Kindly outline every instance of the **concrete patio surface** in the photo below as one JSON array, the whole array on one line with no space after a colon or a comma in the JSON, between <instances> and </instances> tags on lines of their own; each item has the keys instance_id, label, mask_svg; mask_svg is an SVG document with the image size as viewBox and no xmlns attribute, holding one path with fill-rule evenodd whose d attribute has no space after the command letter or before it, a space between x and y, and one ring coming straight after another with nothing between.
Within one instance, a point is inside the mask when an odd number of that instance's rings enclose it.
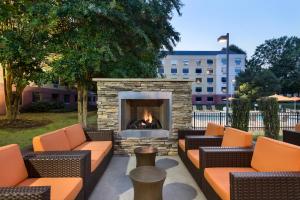
<instances>
[{"instance_id":1,"label":"concrete patio surface","mask_svg":"<svg viewBox=\"0 0 300 200\"><path fill-rule=\"evenodd\" d=\"M133 200L133 189L131 181L128 175L131 170L135 168L136 162L135 157L114 156L111 161L107 169L91 195L89 200ZM165 169L167 173L167 177L164 184L163 193L163 200L207 200L203 194L182 162L178 156L158 156L156 159L156 165L161 168Z\"/></svg>"}]
</instances>

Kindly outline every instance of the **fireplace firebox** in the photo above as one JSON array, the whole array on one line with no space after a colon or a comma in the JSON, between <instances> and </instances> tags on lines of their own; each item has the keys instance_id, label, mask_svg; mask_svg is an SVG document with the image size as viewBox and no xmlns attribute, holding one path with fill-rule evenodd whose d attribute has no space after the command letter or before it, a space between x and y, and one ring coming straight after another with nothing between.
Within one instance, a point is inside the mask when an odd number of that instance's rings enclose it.
<instances>
[{"instance_id":1,"label":"fireplace firebox","mask_svg":"<svg viewBox=\"0 0 300 200\"><path fill-rule=\"evenodd\" d=\"M139 130L148 129L159 129L170 130L171 126L171 92L133 92L129 91L127 92L119 92L119 105L120 126L120 130L135 129Z\"/></svg>"}]
</instances>

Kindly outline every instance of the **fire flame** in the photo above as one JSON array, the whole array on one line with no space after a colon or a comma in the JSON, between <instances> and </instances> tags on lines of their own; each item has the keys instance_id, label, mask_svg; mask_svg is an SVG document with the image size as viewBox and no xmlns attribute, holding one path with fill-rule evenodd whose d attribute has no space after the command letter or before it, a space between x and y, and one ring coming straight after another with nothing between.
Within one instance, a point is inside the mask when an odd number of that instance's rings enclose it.
<instances>
[{"instance_id":1,"label":"fire flame","mask_svg":"<svg viewBox=\"0 0 300 200\"><path fill-rule=\"evenodd\" d=\"M149 123L152 123L153 120L151 112L147 111L149 110L144 110L144 120Z\"/></svg>"}]
</instances>

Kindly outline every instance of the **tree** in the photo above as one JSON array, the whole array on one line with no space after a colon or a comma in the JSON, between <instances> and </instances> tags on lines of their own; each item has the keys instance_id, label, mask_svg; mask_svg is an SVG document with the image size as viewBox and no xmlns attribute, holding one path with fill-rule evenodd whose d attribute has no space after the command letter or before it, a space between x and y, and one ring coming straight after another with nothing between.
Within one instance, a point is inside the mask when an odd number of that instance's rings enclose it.
<instances>
[{"instance_id":1,"label":"tree","mask_svg":"<svg viewBox=\"0 0 300 200\"><path fill-rule=\"evenodd\" d=\"M10 122L17 118L19 111L19 106L23 89L31 82L40 83L43 79L43 64L48 53L47 50L52 28L55 23L52 13L54 5L52 1L40 0L42 1L32 1L34 0L22 1L6 0L0 2L0 9L1 13L0 20L0 52L0 62L2 67L4 79L4 86L6 106L6 117Z\"/></svg>"},{"instance_id":2,"label":"tree","mask_svg":"<svg viewBox=\"0 0 300 200\"><path fill-rule=\"evenodd\" d=\"M235 44L231 44L230 46L229 44L229 50L238 54L247 54L246 51L245 51L236 45ZM227 48L222 48L222 51L225 51L226 49Z\"/></svg>"},{"instance_id":3,"label":"tree","mask_svg":"<svg viewBox=\"0 0 300 200\"><path fill-rule=\"evenodd\" d=\"M281 88L281 93L292 93L300 91L300 87L295 87L294 84L299 85L299 80L298 75L299 69L296 64L299 62L300 56L300 38L294 37L288 37L284 36L277 39L273 39L267 40L262 44L257 47L253 56L252 57L253 62L255 62L257 66L261 67L266 68L272 71L276 77L280 80Z\"/></svg>"},{"instance_id":4,"label":"tree","mask_svg":"<svg viewBox=\"0 0 300 200\"><path fill-rule=\"evenodd\" d=\"M58 60L53 63L53 73L69 82L77 85L78 95L78 114L79 122L86 127L87 103L87 92L92 82L92 77L99 74L101 77L114 76L132 77L131 76L144 74L145 77L154 76L154 65L157 61L157 55L162 47L169 49L179 40L179 33L175 32L170 24L171 14L174 8L179 12L181 5L180 0L154 1L117 1L77 0L71 1L65 1L59 2L57 14L59 16L59 20L54 41L55 52L60 55Z\"/></svg>"}]
</instances>

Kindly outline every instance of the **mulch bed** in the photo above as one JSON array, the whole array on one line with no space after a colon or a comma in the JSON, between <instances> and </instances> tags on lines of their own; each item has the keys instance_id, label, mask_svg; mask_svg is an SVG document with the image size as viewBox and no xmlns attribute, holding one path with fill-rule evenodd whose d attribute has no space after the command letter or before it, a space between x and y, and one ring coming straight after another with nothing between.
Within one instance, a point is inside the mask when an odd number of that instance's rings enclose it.
<instances>
[{"instance_id":1,"label":"mulch bed","mask_svg":"<svg viewBox=\"0 0 300 200\"><path fill-rule=\"evenodd\" d=\"M11 128L15 129L28 128L32 128L39 127L47 125L53 121L50 120L45 120L47 119L40 120L36 120L22 119L18 119L14 121L10 121L5 119L1 119L0 122L0 128Z\"/></svg>"}]
</instances>

